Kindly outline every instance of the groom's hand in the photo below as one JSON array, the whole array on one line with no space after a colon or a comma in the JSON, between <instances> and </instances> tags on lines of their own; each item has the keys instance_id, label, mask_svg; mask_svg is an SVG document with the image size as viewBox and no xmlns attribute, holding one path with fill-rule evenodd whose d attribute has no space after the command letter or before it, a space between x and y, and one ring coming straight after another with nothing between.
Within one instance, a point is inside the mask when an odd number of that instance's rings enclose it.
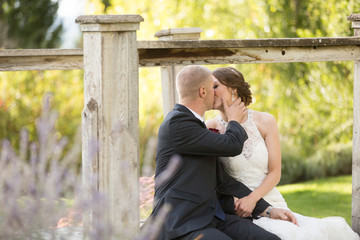
<instances>
[{"instance_id":1,"label":"groom's hand","mask_svg":"<svg viewBox=\"0 0 360 240\"><path fill-rule=\"evenodd\" d=\"M271 208L270 212L270 216L268 216L272 219L276 219L285 220L291 222L296 225L298 226L298 223L296 218L292 213L291 211L285 209L275 208ZM266 209L263 214L260 215L265 216L266 216Z\"/></svg>"},{"instance_id":2,"label":"groom's hand","mask_svg":"<svg viewBox=\"0 0 360 240\"><path fill-rule=\"evenodd\" d=\"M228 122L233 121L231 120L241 123L245 122L247 119L247 109L245 105L241 100L241 98L239 98L229 106L227 103L226 99L223 96L222 100L221 98L224 109L225 115L227 116Z\"/></svg>"},{"instance_id":3,"label":"groom's hand","mask_svg":"<svg viewBox=\"0 0 360 240\"><path fill-rule=\"evenodd\" d=\"M251 216L252 212L256 205L256 203L257 201L253 199L250 195L247 196L239 199L235 197L234 198L234 203L236 214L241 217L247 217Z\"/></svg>"}]
</instances>

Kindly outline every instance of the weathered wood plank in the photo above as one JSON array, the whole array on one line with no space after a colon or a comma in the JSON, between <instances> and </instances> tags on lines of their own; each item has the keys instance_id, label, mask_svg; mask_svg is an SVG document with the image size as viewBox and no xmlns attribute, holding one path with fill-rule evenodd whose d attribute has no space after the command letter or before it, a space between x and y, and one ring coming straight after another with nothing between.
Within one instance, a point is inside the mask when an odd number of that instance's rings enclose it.
<instances>
[{"instance_id":1,"label":"weathered wood plank","mask_svg":"<svg viewBox=\"0 0 360 240\"><path fill-rule=\"evenodd\" d=\"M339 61L360 60L360 48L356 46L333 46L331 47L272 47L250 48L213 48L179 49L175 48L157 49L139 49L140 65L145 66L183 65L196 64L202 65L205 64L226 64L249 63L268 63L301 62L332 61Z\"/></svg>"},{"instance_id":2,"label":"weathered wood plank","mask_svg":"<svg viewBox=\"0 0 360 240\"><path fill-rule=\"evenodd\" d=\"M253 39L231 40L219 40L183 41L159 41L155 42L149 41L139 41L138 47L140 63L143 66L184 65L193 64L225 64L248 63L266 63L289 62L337 61L357 60L360 59L360 37L348 37L346 38L294 38L272 39Z\"/></svg>"},{"instance_id":3,"label":"weathered wood plank","mask_svg":"<svg viewBox=\"0 0 360 240\"><path fill-rule=\"evenodd\" d=\"M175 81L177 73L181 70L182 66L167 66L165 67L161 67L160 71L161 71L162 92L163 102L163 113L164 117L173 109L175 104L177 103L179 98L177 93L176 86L176 81Z\"/></svg>"},{"instance_id":4,"label":"weathered wood plank","mask_svg":"<svg viewBox=\"0 0 360 240\"><path fill-rule=\"evenodd\" d=\"M1 49L0 52L0 57L18 57L45 56L82 56L83 54L83 49Z\"/></svg>"},{"instance_id":5,"label":"weathered wood plank","mask_svg":"<svg viewBox=\"0 0 360 240\"><path fill-rule=\"evenodd\" d=\"M81 24L100 24L105 25L107 24L112 25L116 25L120 23L124 23L125 25L128 23L135 23L138 25L139 22L144 21L143 17L137 14L124 14L120 15L82 15L76 18L75 22ZM137 26L138 30L139 26Z\"/></svg>"},{"instance_id":6,"label":"weathered wood plank","mask_svg":"<svg viewBox=\"0 0 360 240\"><path fill-rule=\"evenodd\" d=\"M354 75L353 98L354 96L353 105L353 150L352 157L353 155L352 162L352 226L353 230L360 234L360 61L356 61L354 65Z\"/></svg>"},{"instance_id":7,"label":"weathered wood plank","mask_svg":"<svg viewBox=\"0 0 360 240\"><path fill-rule=\"evenodd\" d=\"M192 27L190 28L179 28L165 29L157 32L154 36L158 38L160 40L199 40L200 38L200 34L202 31L202 29L197 27Z\"/></svg>"},{"instance_id":8,"label":"weathered wood plank","mask_svg":"<svg viewBox=\"0 0 360 240\"><path fill-rule=\"evenodd\" d=\"M231 40L203 40L199 41L195 40L153 41L138 41L137 45L139 56L139 62L140 66L161 66L176 65L199 64L223 64L248 63L302 62L321 61L339 61L360 60L360 37L348 37L346 38L302 38L298 39L292 38L286 39L253 39ZM82 49L24 49L22 50L0 50L0 71L42 70L59 69L79 69L83 68Z\"/></svg>"},{"instance_id":9,"label":"weathered wood plank","mask_svg":"<svg viewBox=\"0 0 360 240\"><path fill-rule=\"evenodd\" d=\"M84 39L84 99L86 108L83 114L83 152L88 151L88 142L94 140L99 144L97 163L88 158L83 158L83 176L97 176L95 187L93 189L93 179L84 178L83 182L88 198L98 191L106 194L108 201L108 206L104 208L105 218L99 219L103 221L109 220L113 225L114 234L122 239L133 239L139 228L139 172L138 168L139 164L138 154L139 124L138 69L138 59L136 33L133 27L124 23L121 31L108 31L113 28L107 23L107 27L97 26L102 24L100 15L94 19L89 17L89 25L86 20L81 21ZM93 225L91 213L85 217L85 230ZM97 112L91 112L92 106L97 106ZM104 21L111 21L108 16L104 16ZM115 25L122 24L114 21ZM93 23L94 20L101 23Z\"/></svg>"},{"instance_id":10,"label":"weathered wood plank","mask_svg":"<svg viewBox=\"0 0 360 240\"><path fill-rule=\"evenodd\" d=\"M96 140L99 136L96 128L88 126L98 126L98 106L97 102L93 99L89 99L88 103L85 107L82 113L82 139L87 141L82 143L82 173L83 193L83 197L86 202L92 203L95 201L94 197L94 193L98 188L98 184L96 181L99 177L99 162L98 143ZM83 212L83 232L87 235L91 230L92 225L93 221L93 217L96 216L92 209L88 209L88 211ZM84 88L84 95L89 96L89 91L91 91L91 81L88 81Z\"/></svg>"},{"instance_id":11,"label":"weathered wood plank","mask_svg":"<svg viewBox=\"0 0 360 240\"><path fill-rule=\"evenodd\" d=\"M248 63L268 63L291 62L337 61L347 61L360 60L360 48L355 46L344 46L340 47L305 47L299 48L293 47L285 48L281 47L261 48L243 48L189 49L139 49L140 66L162 66L177 65L200 64L225 64ZM20 71L43 70L54 70L59 69L63 70L78 69L83 69L83 57L81 53L76 56L59 54L43 56L26 56L24 53L24 56L0 56L0 71Z\"/></svg>"},{"instance_id":12,"label":"weathered wood plank","mask_svg":"<svg viewBox=\"0 0 360 240\"><path fill-rule=\"evenodd\" d=\"M353 97L353 141L352 164L352 227L354 231L360 234L360 61L354 61L354 74ZM352 28L354 28L354 37L360 37L360 14L353 14L348 17L348 20L352 21Z\"/></svg>"},{"instance_id":13,"label":"weathered wood plank","mask_svg":"<svg viewBox=\"0 0 360 240\"><path fill-rule=\"evenodd\" d=\"M138 49L153 49L176 48L187 48L191 49L202 48L236 48L271 47L299 47L342 46L360 46L360 38L356 36L354 37L347 37L325 38L283 38L261 39L242 39L220 40L190 40L158 41L138 41Z\"/></svg>"},{"instance_id":14,"label":"weathered wood plank","mask_svg":"<svg viewBox=\"0 0 360 240\"><path fill-rule=\"evenodd\" d=\"M178 72L182 69L182 66L177 66L171 65L173 66L165 66L161 67L162 94L163 98L163 111L164 117L172 110L174 106L178 101L179 98L176 87L176 76ZM170 29L162 30L156 33L154 37L158 37L160 41L165 40L169 41L180 40L199 40L202 29L198 28L177 28L175 29Z\"/></svg>"},{"instance_id":15,"label":"weathered wood plank","mask_svg":"<svg viewBox=\"0 0 360 240\"><path fill-rule=\"evenodd\" d=\"M5 49L0 51L0 71L20 71L43 70L56 70L83 69L83 49Z\"/></svg>"}]
</instances>

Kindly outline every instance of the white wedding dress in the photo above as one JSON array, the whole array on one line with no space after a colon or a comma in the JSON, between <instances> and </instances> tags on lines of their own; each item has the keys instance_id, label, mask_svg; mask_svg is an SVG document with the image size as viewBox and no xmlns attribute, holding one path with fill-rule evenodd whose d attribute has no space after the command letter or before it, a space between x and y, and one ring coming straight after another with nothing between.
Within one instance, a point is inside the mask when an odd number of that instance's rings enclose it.
<instances>
[{"instance_id":1,"label":"white wedding dress","mask_svg":"<svg viewBox=\"0 0 360 240\"><path fill-rule=\"evenodd\" d=\"M344 218L340 217L329 217L320 219L318 218L308 217L295 213L293 213L297 219L299 226L287 221L272 219L265 217L255 220L254 223L266 230L275 234L284 240L359 240L360 238L348 225ZM253 190L257 188L262 183L268 172L268 152L264 140L253 119L253 112L250 108L248 111L248 119L241 125L246 131L248 135L248 139L244 144L243 152L239 155L228 158L226 162L229 173L238 180L246 185ZM268 202L275 207L288 209L286 202L280 192L274 187L270 192L263 197ZM227 123L221 119L220 115L216 118L226 129Z\"/></svg>"}]
</instances>

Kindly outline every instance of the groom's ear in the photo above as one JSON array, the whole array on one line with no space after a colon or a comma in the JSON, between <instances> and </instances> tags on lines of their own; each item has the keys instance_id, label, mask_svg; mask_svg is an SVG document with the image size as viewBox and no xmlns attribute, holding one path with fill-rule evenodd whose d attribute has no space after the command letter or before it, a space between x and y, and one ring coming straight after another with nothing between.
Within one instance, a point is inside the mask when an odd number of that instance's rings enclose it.
<instances>
[{"instance_id":1,"label":"groom's ear","mask_svg":"<svg viewBox=\"0 0 360 240\"><path fill-rule=\"evenodd\" d=\"M205 97L207 92L206 91L206 87L205 86L201 86L199 89L199 95L202 99L203 98Z\"/></svg>"}]
</instances>

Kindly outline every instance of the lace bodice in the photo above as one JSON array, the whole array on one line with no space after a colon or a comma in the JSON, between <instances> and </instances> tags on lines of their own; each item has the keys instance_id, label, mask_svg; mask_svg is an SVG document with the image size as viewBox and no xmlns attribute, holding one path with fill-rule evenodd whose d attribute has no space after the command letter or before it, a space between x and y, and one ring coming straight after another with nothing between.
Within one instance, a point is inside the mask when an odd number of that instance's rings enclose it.
<instances>
[{"instance_id":1,"label":"lace bodice","mask_svg":"<svg viewBox=\"0 0 360 240\"><path fill-rule=\"evenodd\" d=\"M253 110L248 109L248 119L243 123L241 125L245 130L248 135L248 139L245 141L242 153L234 157L225 158L221 159L223 160L228 171L233 177L247 186L252 190L256 189L264 180L268 173L268 151L264 140L253 119ZM283 208L287 208L287 205L284 199L278 190L274 187L268 194L264 196L264 199L274 206ZM217 121L226 128L228 123L221 119L220 115L217 116Z\"/></svg>"}]
</instances>

